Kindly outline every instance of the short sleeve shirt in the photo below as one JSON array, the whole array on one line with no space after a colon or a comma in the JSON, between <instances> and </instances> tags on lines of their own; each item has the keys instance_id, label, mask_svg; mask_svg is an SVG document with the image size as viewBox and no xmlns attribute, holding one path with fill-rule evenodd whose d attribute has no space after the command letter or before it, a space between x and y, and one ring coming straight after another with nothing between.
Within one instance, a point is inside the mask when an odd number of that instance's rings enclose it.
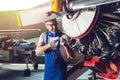
<instances>
[{"instance_id":1,"label":"short sleeve shirt","mask_svg":"<svg viewBox=\"0 0 120 80\"><path fill-rule=\"evenodd\" d=\"M39 40L39 42L42 42L46 44L47 33L45 32L44 32L40 35ZM67 56L65 51L63 47L61 46L60 45L60 49L61 55L62 55L64 60L67 61ZM58 39L60 37L52 37L48 36L48 43L52 40ZM60 36L66 40L68 39L68 36L64 34L62 36Z\"/></svg>"}]
</instances>

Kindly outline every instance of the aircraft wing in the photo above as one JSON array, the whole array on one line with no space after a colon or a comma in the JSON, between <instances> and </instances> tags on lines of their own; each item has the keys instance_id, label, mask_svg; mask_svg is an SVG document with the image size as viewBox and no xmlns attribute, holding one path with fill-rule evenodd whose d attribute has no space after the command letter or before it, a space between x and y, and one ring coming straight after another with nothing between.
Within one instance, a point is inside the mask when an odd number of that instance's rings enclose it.
<instances>
[{"instance_id":1,"label":"aircraft wing","mask_svg":"<svg viewBox=\"0 0 120 80\"><path fill-rule=\"evenodd\" d=\"M41 23L47 20L59 17L61 15L59 15L55 13L51 13L50 6L50 2L47 2L41 5L27 10L19 12L17 15L18 21L19 26L26 26L30 25L37 24Z\"/></svg>"},{"instance_id":2,"label":"aircraft wing","mask_svg":"<svg viewBox=\"0 0 120 80\"><path fill-rule=\"evenodd\" d=\"M96 6L112 3L120 1L118 0L95 0L97 1L93 0L89 1L90 0L68 0L64 1L61 3L62 0L51 0L43 4L40 4L40 5L30 9L21 11L17 14L18 22L19 26L25 26L29 25L36 24L43 22L47 20L59 17L65 14L65 15L70 14L65 10L67 9L69 11L71 12L69 13L73 13L74 11L83 9L91 7L96 7ZM62 9L63 7L62 11L56 12L57 10L60 6ZM64 8L65 6L67 8L65 9ZM56 11L54 11L55 9Z\"/></svg>"}]
</instances>

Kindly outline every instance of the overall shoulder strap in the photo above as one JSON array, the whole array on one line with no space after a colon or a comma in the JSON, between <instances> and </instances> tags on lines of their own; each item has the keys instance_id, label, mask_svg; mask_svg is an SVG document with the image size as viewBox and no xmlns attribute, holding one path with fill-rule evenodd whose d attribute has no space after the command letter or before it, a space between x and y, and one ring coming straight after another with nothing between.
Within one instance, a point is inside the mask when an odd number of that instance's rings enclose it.
<instances>
[{"instance_id":1,"label":"overall shoulder strap","mask_svg":"<svg viewBox=\"0 0 120 80\"><path fill-rule=\"evenodd\" d=\"M48 44L48 35L46 31L46 40L45 44Z\"/></svg>"}]
</instances>

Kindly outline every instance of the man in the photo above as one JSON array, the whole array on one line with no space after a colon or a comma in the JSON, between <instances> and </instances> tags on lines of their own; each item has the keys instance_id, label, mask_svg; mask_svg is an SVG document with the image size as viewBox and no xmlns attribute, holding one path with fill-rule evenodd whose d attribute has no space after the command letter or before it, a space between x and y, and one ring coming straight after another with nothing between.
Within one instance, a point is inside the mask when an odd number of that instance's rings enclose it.
<instances>
[{"instance_id":1,"label":"man","mask_svg":"<svg viewBox=\"0 0 120 80\"><path fill-rule=\"evenodd\" d=\"M58 24L56 20L57 19L53 19L45 22L45 26L47 30L47 31L42 33L40 36L38 44L35 51L36 51L36 54L42 54L44 51L45 57L45 69L44 80L67 80L67 74L66 76L67 70L67 58L71 58L72 59L74 58L74 54L72 50L67 44L66 40L67 36L61 33L58 29Z\"/></svg>"}]
</instances>

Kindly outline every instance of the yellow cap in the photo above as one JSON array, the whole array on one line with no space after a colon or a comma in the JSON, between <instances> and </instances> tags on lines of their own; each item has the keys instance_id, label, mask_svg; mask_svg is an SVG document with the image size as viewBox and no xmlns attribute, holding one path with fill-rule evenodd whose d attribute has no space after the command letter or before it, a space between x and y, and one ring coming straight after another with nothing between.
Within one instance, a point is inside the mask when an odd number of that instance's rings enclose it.
<instances>
[{"instance_id":1,"label":"yellow cap","mask_svg":"<svg viewBox=\"0 0 120 80\"><path fill-rule=\"evenodd\" d=\"M52 0L50 7L51 7L51 11L56 12L60 12L62 9L62 0Z\"/></svg>"}]
</instances>

